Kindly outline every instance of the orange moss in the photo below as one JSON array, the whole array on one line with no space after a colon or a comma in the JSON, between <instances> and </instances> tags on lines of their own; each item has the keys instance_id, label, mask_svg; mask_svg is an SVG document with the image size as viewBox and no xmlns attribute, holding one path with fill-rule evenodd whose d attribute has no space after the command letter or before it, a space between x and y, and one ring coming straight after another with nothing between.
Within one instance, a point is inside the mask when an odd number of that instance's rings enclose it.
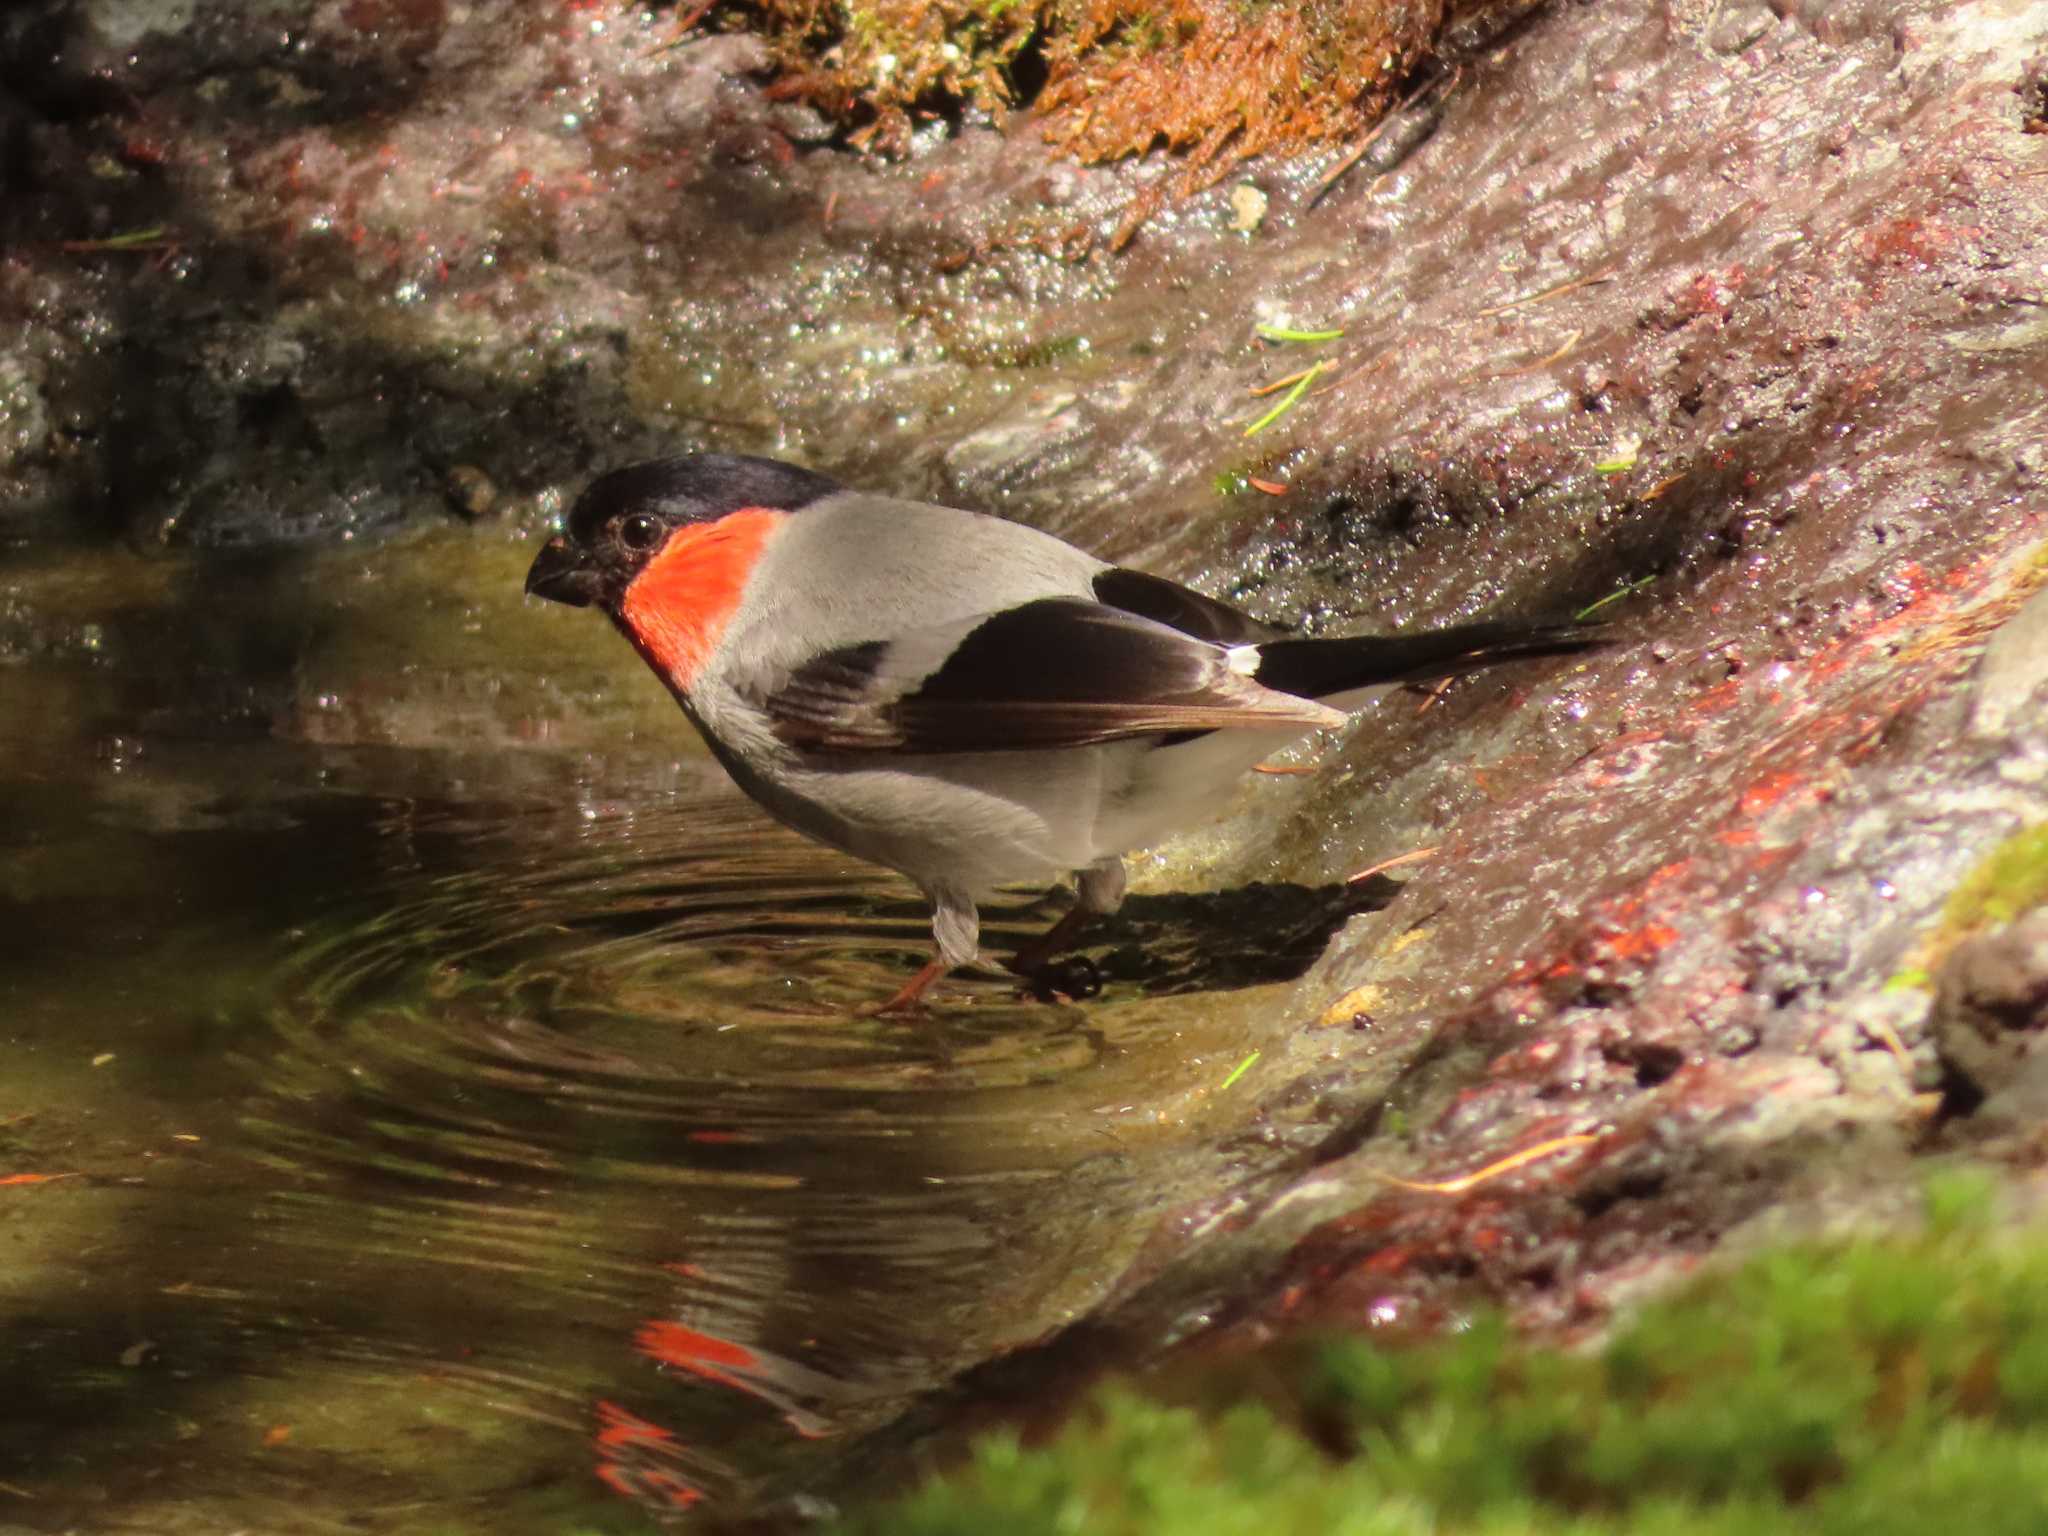
<instances>
[{"instance_id":1,"label":"orange moss","mask_svg":"<svg viewBox=\"0 0 2048 1536\"><path fill-rule=\"evenodd\" d=\"M860 123L851 136L857 144L898 150L907 142L913 111L945 111L966 104L1000 116L1035 84L1034 108L1048 142L1084 161L1099 162L1164 148L1185 154L1182 194L1212 184L1247 157L1351 137L1370 125L1394 101L1400 82L1426 60L1450 7L1449 0L891 0L733 0L730 14L766 37L776 57L776 94L803 99L842 121Z\"/></svg>"},{"instance_id":2,"label":"orange moss","mask_svg":"<svg viewBox=\"0 0 2048 1536\"><path fill-rule=\"evenodd\" d=\"M1187 154L1180 189L1185 193L1213 183L1245 157L1350 136L1371 123L1395 97L1399 84L1425 56L1444 16L1443 0L1314 0L1302 5L1243 0L1088 0L1068 29L1048 43L1049 77L1037 103L1048 139L1084 161L1109 160L1161 146Z\"/></svg>"}]
</instances>

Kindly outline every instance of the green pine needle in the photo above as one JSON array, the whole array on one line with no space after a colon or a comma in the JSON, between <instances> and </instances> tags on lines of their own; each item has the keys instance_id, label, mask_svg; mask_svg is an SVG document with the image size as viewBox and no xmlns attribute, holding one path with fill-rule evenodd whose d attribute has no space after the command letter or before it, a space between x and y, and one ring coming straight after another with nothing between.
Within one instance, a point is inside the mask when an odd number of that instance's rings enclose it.
<instances>
[{"instance_id":1,"label":"green pine needle","mask_svg":"<svg viewBox=\"0 0 2048 1536\"><path fill-rule=\"evenodd\" d=\"M1325 361L1319 361L1306 370L1302 376L1274 407L1247 427L1242 435L1247 438L1255 435L1287 413L1298 401L1315 381L1330 365Z\"/></svg>"},{"instance_id":2,"label":"green pine needle","mask_svg":"<svg viewBox=\"0 0 2048 1536\"><path fill-rule=\"evenodd\" d=\"M1218 1091L1225 1091L1235 1084L1244 1073L1260 1059L1263 1051L1255 1049L1242 1059L1224 1081Z\"/></svg>"}]
</instances>

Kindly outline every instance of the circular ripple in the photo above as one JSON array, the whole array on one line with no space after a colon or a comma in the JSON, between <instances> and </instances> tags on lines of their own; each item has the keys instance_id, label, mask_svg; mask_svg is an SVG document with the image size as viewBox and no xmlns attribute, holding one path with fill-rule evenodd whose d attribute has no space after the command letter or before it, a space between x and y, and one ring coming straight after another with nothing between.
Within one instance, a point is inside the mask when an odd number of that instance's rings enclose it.
<instances>
[{"instance_id":1,"label":"circular ripple","mask_svg":"<svg viewBox=\"0 0 2048 1536\"><path fill-rule=\"evenodd\" d=\"M626 1404L601 1385L608 1411L683 1416L690 1442L715 1448L767 1412L801 1438L871 1421L953 1369L997 1318L974 1317L1021 1213L1069 1242L1043 1192L1056 1185L1092 1218L1100 1185L1073 1178L1075 1135L1046 1136L1046 1087L1099 1066L1105 1045L1079 1011L1022 1000L1008 983L961 984L928 1021L874 1020L855 1010L893 990L929 951L928 914L904 883L782 832L731 793L680 796L634 812L391 803L375 815L382 879L297 936L241 1061L250 1089L240 1121L249 1148L279 1176L261 1220L286 1272L313 1276L315 1315L360 1314L367 1296L389 1308L373 1325L344 1331L354 1358L410 1372L421 1354L488 1360L496 1381L560 1380L580 1338L599 1380L661 1368L674 1382L663 1394Z\"/></svg>"}]
</instances>

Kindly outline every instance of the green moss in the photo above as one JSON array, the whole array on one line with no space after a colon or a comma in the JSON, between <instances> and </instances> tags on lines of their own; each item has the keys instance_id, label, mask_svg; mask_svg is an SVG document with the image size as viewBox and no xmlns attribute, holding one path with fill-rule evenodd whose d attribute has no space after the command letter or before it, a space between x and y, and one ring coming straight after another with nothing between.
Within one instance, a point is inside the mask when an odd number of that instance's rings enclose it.
<instances>
[{"instance_id":1,"label":"green moss","mask_svg":"<svg viewBox=\"0 0 2048 1536\"><path fill-rule=\"evenodd\" d=\"M894 1533L1043 1532L1391 1536L1737 1536L1900 1536L1948 1527L1998 1533L2048 1531L2048 1235L2003 1233L1990 1220L1994 1190L1984 1178L1956 1174L1929 1185L1927 1229L1917 1237L1816 1244L1753 1258L1644 1311L1595 1353L1572 1353L1518 1342L1497 1319L1483 1319L1457 1337L1396 1349L1359 1336L1269 1350L1138 1392L1125 1385L1104 1391L1044 1448L1026 1449L1009 1434L979 1440L967 1465L897 1501L854 1514L844 1530Z\"/></svg>"},{"instance_id":2,"label":"green moss","mask_svg":"<svg viewBox=\"0 0 2048 1536\"><path fill-rule=\"evenodd\" d=\"M790 90L842 119L867 119L852 138L900 150L908 144L912 111L968 103L999 114L1012 100L1011 66L1051 16L1047 0L734 0L730 12L767 38Z\"/></svg>"},{"instance_id":3,"label":"green moss","mask_svg":"<svg viewBox=\"0 0 2048 1536\"><path fill-rule=\"evenodd\" d=\"M1922 936L1904 964L1885 980L1883 991L1934 990L1934 977L1952 951L1962 942L2048 904L2048 821L2021 830L1991 851L1963 879L1948 898L1938 924Z\"/></svg>"},{"instance_id":4,"label":"green moss","mask_svg":"<svg viewBox=\"0 0 2048 1536\"><path fill-rule=\"evenodd\" d=\"M1960 884L1947 903L1943 917L1944 938L1952 940L2008 922L2048 902L2048 821L2023 829L1991 852Z\"/></svg>"}]
</instances>

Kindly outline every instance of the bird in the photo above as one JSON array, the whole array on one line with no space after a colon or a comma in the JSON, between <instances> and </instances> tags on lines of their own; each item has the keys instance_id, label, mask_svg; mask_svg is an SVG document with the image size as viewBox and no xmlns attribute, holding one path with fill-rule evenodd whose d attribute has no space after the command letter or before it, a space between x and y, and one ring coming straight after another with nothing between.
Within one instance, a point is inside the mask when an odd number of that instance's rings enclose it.
<instances>
[{"instance_id":1,"label":"bird","mask_svg":"<svg viewBox=\"0 0 2048 1536\"><path fill-rule=\"evenodd\" d=\"M1042 530L984 513L850 489L811 469L757 456L701 452L628 464L593 479L535 556L524 584L529 596L603 611L665 685L736 785L779 821L824 844L907 875L931 903L935 956L874 1013L916 1012L935 981L979 959L979 904L1003 887L1075 881L1075 906L1005 963L1023 977L1039 977L1088 920L1117 911L1126 890L1123 857L1213 813L1251 766L1305 733L1345 725L1349 712L1386 685L1442 680L1507 661L1578 653L1601 644L1597 625L1477 622L1420 633L1301 638L1172 580L1105 561Z\"/></svg>"}]
</instances>

